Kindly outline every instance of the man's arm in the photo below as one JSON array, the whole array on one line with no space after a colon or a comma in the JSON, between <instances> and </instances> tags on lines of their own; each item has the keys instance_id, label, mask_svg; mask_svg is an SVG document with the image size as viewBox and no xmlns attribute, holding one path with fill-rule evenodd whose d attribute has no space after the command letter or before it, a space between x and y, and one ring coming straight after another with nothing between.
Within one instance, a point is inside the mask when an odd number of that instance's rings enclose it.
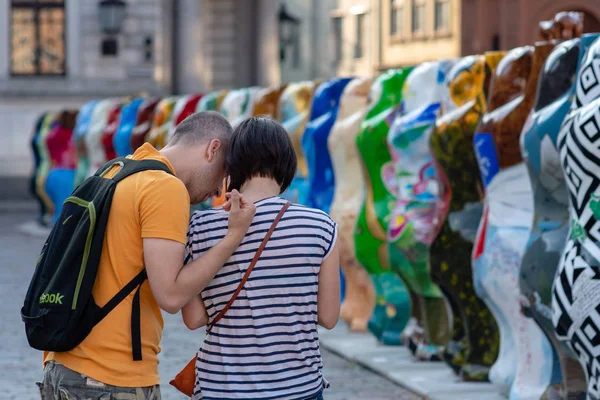
<instances>
[{"instance_id":1,"label":"man's arm","mask_svg":"<svg viewBox=\"0 0 600 400\"><path fill-rule=\"evenodd\" d=\"M212 248L197 259L182 267L185 250L184 244L169 239L143 238L144 259L150 285L154 296L159 306L168 313L175 314L195 296L199 294L209 283L237 248L243 239L252 221L256 209L254 205L245 203L238 192L234 191L228 204L229 214L229 230L223 239Z\"/></svg>"},{"instance_id":2,"label":"man's arm","mask_svg":"<svg viewBox=\"0 0 600 400\"><path fill-rule=\"evenodd\" d=\"M202 256L182 267L182 261L184 257L184 244L165 239L146 238L143 240L145 264L151 288L158 305L168 313L175 314L194 296L199 294L210 282L219 270L237 248L243 238L236 237L228 234L221 241Z\"/></svg>"}]
</instances>

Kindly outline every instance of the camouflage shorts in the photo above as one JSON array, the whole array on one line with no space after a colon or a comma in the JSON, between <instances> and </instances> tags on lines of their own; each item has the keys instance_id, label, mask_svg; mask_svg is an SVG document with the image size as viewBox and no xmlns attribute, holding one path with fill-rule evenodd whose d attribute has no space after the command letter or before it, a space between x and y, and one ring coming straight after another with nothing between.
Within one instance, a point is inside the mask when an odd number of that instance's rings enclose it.
<instances>
[{"instance_id":1,"label":"camouflage shorts","mask_svg":"<svg viewBox=\"0 0 600 400\"><path fill-rule=\"evenodd\" d=\"M138 388L128 388L111 386L94 380L67 368L53 361L49 361L44 368L44 374L43 381L37 383L39 388L42 400L81 400L85 399L104 400L161 400L160 389L158 385L150 387Z\"/></svg>"}]
</instances>

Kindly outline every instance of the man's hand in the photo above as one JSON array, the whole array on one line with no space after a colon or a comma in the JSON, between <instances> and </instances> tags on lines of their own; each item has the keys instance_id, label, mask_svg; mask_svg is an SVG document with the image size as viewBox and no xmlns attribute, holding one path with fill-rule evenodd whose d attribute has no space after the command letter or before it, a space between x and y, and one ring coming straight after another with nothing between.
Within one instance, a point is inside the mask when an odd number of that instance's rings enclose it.
<instances>
[{"instance_id":1,"label":"man's hand","mask_svg":"<svg viewBox=\"0 0 600 400\"><path fill-rule=\"evenodd\" d=\"M228 201L223 205L223 209L229 212L228 228L228 232L227 234L241 242L246 234L251 224L256 211L256 207L254 204L246 202L241 194L236 189L231 192L226 194Z\"/></svg>"}]
</instances>

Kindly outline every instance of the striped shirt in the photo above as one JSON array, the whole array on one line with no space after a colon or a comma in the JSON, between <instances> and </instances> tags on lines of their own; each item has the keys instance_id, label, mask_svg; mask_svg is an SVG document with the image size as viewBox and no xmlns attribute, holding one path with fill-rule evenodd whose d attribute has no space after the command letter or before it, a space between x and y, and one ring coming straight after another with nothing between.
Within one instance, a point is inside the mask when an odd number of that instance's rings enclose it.
<instances>
[{"instance_id":1,"label":"striped shirt","mask_svg":"<svg viewBox=\"0 0 600 400\"><path fill-rule=\"evenodd\" d=\"M283 216L240 294L223 318L215 325L199 350L196 365L196 380L193 399L302 400L315 398L328 384L323 375L317 327L317 300L320 265L330 254L337 236L337 226L325 212L293 204ZM225 307L237 287L269 228L286 201L278 197L258 201L256 215L242 243L203 292L202 296L210 321ZM195 211L190 224L186 249L186 263L199 257L225 236L228 225L228 213L221 209Z\"/></svg>"}]
</instances>

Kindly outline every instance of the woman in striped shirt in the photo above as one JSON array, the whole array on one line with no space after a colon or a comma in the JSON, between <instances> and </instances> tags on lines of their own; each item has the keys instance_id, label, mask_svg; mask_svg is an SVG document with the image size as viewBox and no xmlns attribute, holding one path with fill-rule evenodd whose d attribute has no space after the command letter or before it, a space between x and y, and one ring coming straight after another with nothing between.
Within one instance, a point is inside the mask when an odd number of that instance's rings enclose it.
<instances>
[{"instance_id":1,"label":"woman in striped shirt","mask_svg":"<svg viewBox=\"0 0 600 400\"><path fill-rule=\"evenodd\" d=\"M196 364L196 380L193 399L320 400L328 384L323 375L317 327L333 328L338 321L340 292L339 271L339 256L336 244L337 226L325 212L293 204L285 213L275 229L249 278L232 306L212 328L199 351ZM250 263L276 216L286 203L279 195L286 190L296 173L297 161L291 140L282 126L269 118L251 118L241 123L233 133L228 154L229 190L237 189L242 193L244 201L253 202L257 208L253 222L240 246L218 273L206 289L182 310L183 318L187 328L195 329L211 323L228 302L240 283ZM189 226L186 262L198 258L220 240L227 233L227 204L221 208L195 212Z\"/></svg>"}]
</instances>

